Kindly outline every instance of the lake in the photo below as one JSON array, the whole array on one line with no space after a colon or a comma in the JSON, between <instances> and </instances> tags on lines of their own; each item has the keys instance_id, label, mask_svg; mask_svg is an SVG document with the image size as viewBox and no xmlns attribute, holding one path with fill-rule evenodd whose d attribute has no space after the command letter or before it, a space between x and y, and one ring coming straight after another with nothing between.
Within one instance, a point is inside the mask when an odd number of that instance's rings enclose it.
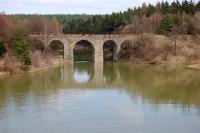
<instances>
[{"instance_id":1,"label":"lake","mask_svg":"<svg viewBox=\"0 0 200 133\"><path fill-rule=\"evenodd\" d=\"M113 63L95 64L87 62L77 62L72 64L66 64L56 68L52 68L43 72L29 74L9 76L0 78L0 133L58 133L62 132L71 133L200 133L200 71L187 69L183 66L175 65L133 65Z\"/></svg>"}]
</instances>

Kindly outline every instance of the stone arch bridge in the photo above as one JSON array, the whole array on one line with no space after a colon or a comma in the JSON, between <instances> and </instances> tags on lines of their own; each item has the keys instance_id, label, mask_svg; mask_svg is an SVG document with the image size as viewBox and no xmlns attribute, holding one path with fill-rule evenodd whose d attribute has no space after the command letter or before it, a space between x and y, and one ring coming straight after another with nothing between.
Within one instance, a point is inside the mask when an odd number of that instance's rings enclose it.
<instances>
[{"instance_id":1,"label":"stone arch bridge","mask_svg":"<svg viewBox=\"0 0 200 133\"><path fill-rule=\"evenodd\" d=\"M119 52L121 45L122 44L127 41L132 42L136 36L137 35L131 34L49 34L45 36L43 35L45 34L31 34L28 36L32 39L36 39L39 40L48 46L52 41L59 41L63 43L64 47L64 59L66 60L73 61L73 49L77 43L83 40L85 40L89 42L93 45L95 53L94 54L94 58L95 62L103 62L103 45L104 45L106 41L110 41L114 42L116 46L115 49L116 52L114 54L115 60L117 60L117 55Z\"/></svg>"}]
</instances>

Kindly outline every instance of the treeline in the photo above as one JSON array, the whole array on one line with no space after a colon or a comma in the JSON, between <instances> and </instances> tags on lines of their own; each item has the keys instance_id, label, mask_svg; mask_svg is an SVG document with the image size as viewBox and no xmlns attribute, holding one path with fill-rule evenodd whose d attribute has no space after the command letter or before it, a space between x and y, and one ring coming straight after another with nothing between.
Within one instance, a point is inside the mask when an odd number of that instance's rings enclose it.
<instances>
[{"instance_id":1,"label":"treeline","mask_svg":"<svg viewBox=\"0 0 200 133\"><path fill-rule=\"evenodd\" d=\"M163 34L170 34L172 31L175 32L187 34L193 34L200 33L200 0L198 3L194 3L191 1L185 0L180 3L178 0L171 3L165 2L159 2L155 5L142 3L142 6L133 8L134 9L129 9L125 12L113 13L109 15L88 15L84 14L78 15L14 15L8 16L15 20L19 19L25 21L33 21L31 25L29 25L29 31L43 33L44 29L45 24L49 33L53 33L56 29L60 29L56 32L60 31L65 34L70 33L110 33L115 32L138 33L142 33L147 32ZM48 21L53 21L54 25L50 26ZM126 26L130 26L126 30Z\"/></svg>"},{"instance_id":2,"label":"treeline","mask_svg":"<svg viewBox=\"0 0 200 133\"><path fill-rule=\"evenodd\" d=\"M88 15L84 14L78 15L13 15L9 17L22 20L27 20L34 21L35 24L30 26L29 30L35 32L44 32L44 25L50 25L43 21L54 21L53 23L57 25L61 24L60 25L59 30L65 34L70 33L103 33L122 32L122 31L130 33L140 33L147 32L164 34L168 34L175 31L179 33L190 34L200 33L199 22L200 24L200 0L197 4L191 1L185 0L180 3L178 0L171 3L165 2L159 2L155 5L142 3L142 6L133 8L134 9L129 9L125 12L113 13L109 15ZM48 32L52 33L55 30L52 30L52 26L47 27ZM129 28L127 29L123 28L129 24Z\"/></svg>"},{"instance_id":3,"label":"treeline","mask_svg":"<svg viewBox=\"0 0 200 133\"><path fill-rule=\"evenodd\" d=\"M191 1L190 2L186 0L181 3L179 1L175 1L171 3L165 2L159 3L159 2L155 5L150 5L152 4L146 5L145 3L140 7L132 9L128 9L126 12L113 13L110 15L95 15L84 19L80 18L72 19L68 19L62 16L56 16L63 27L63 33L104 33L121 32L126 25L131 25L126 32L131 33L142 33L147 32L164 34L168 34L172 32L191 34L200 33L200 26L199 28L200 20L200 2L196 3L196 4Z\"/></svg>"},{"instance_id":4,"label":"treeline","mask_svg":"<svg viewBox=\"0 0 200 133\"><path fill-rule=\"evenodd\" d=\"M150 4L148 5L144 3L141 7L130 9L124 12L114 13L110 15L96 15L89 17L86 19L79 18L73 19L68 19L63 16L56 16L61 23L63 27L63 33L104 33L119 32L127 25L131 24L131 28L127 32L139 33L144 32L149 32L166 34L170 32L174 29L173 31L190 34L196 33L200 33L200 26L199 28L200 20L200 2L196 3L186 0L180 3L178 0L171 3L165 2L159 2L155 5Z\"/></svg>"}]
</instances>

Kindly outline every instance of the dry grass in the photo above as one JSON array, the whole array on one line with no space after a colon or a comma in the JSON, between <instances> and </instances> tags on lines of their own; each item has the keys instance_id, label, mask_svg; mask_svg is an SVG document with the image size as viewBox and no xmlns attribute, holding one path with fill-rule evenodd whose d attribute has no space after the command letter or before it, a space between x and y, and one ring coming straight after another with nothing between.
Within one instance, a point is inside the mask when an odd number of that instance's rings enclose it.
<instances>
[{"instance_id":1,"label":"dry grass","mask_svg":"<svg viewBox=\"0 0 200 133\"><path fill-rule=\"evenodd\" d=\"M39 51L33 51L35 52L30 52L31 54L32 64L29 70L29 72L33 72L42 70L46 69L50 67L56 66L61 64L65 62L64 61L62 57L57 57L53 55L47 53L46 56L43 52ZM23 72L20 68L20 64L15 57L10 54L11 55L7 54L2 58L0 60L0 76L5 75L9 75L23 73Z\"/></svg>"},{"instance_id":2,"label":"dry grass","mask_svg":"<svg viewBox=\"0 0 200 133\"><path fill-rule=\"evenodd\" d=\"M21 71L19 66L21 65L17 62L17 60L14 56L6 54L7 55L3 55L5 56L1 59L0 67L0 71L3 72L11 74L20 73Z\"/></svg>"},{"instance_id":3,"label":"dry grass","mask_svg":"<svg viewBox=\"0 0 200 133\"><path fill-rule=\"evenodd\" d=\"M124 60L133 61L134 61L134 63L180 63L188 64L193 63L198 63L200 60L200 36L188 36L184 35L176 37L176 50L175 49L175 38L174 36L168 37L160 35L144 34L140 35L138 35L134 41L133 39L132 47L134 47L134 50L132 50L132 53L129 51L127 53L125 48L120 54L125 55L127 55L123 57L129 57ZM119 59L123 60L125 59L121 58ZM131 53L133 56L130 56ZM176 52L176 54L175 55L175 50Z\"/></svg>"}]
</instances>

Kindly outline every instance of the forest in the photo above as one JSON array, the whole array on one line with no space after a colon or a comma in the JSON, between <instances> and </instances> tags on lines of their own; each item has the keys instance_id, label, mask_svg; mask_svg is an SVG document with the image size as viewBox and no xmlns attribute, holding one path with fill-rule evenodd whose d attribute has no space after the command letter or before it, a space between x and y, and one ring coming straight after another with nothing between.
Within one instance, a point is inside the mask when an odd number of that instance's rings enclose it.
<instances>
[{"instance_id":1,"label":"forest","mask_svg":"<svg viewBox=\"0 0 200 133\"><path fill-rule=\"evenodd\" d=\"M127 25L132 25L131 31L130 29L129 32L134 33L146 33L148 32L162 34L166 34L174 30L187 34L191 34L200 33L200 0L197 4L186 0L181 3L179 1L175 1L171 3L165 2L159 2L155 5L148 5L144 3L141 7L131 9L129 8L126 12L113 13L110 15L97 15L87 16L87 15L83 18L76 18L68 19L67 17L58 15L56 17L62 25L63 29L62 28L63 33L106 33L119 32Z\"/></svg>"},{"instance_id":2,"label":"forest","mask_svg":"<svg viewBox=\"0 0 200 133\"><path fill-rule=\"evenodd\" d=\"M132 25L132 29L128 32L137 33L144 33L148 32L162 34L167 34L175 29L182 33L187 34L192 34L199 33L200 11L200 0L198 3L194 3L191 1L185 0L180 3L178 0L171 3L165 2L159 2L155 5L148 4L144 3L140 7L130 8L126 11L104 15L89 15L85 14L75 15L38 15L40 14L30 15L18 14L8 16L14 21L34 21L30 22L35 26L30 27L29 31L33 32L37 32L39 33L44 32L44 25L48 25L48 22L44 21L53 21L54 25L56 23L60 25L59 30L65 34L70 33L106 33L119 32L127 25ZM52 26L47 26L50 34L55 30L52 30ZM55 29L59 27L53 28Z\"/></svg>"},{"instance_id":3,"label":"forest","mask_svg":"<svg viewBox=\"0 0 200 133\"><path fill-rule=\"evenodd\" d=\"M30 51L34 51L40 49L45 49L40 46L36 45L34 41L30 41L27 36L31 33L35 33L42 34L46 31L49 34L63 33L66 34L74 34L79 33L83 34L90 33L88 34L111 33L132 33L136 34L145 33L151 33L167 35L182 34L189 34L191 35L200 34L200 1L196 3L191 1L185 0L181 2L175 1L171 3L165 2L159 2L155 5L143 3L140 7L129 8L127 11L109 14L101 15L89 15L85 14L75 15L66 14L66 15L61 14L51 15L29 14L16 14L8 15L5 13L0 13L0 57L4 57L5 53L16 56L17 60L21 62L21 67L24 71L28 69L32 62L30 55Z\"/></svg>"}]
</instances>

